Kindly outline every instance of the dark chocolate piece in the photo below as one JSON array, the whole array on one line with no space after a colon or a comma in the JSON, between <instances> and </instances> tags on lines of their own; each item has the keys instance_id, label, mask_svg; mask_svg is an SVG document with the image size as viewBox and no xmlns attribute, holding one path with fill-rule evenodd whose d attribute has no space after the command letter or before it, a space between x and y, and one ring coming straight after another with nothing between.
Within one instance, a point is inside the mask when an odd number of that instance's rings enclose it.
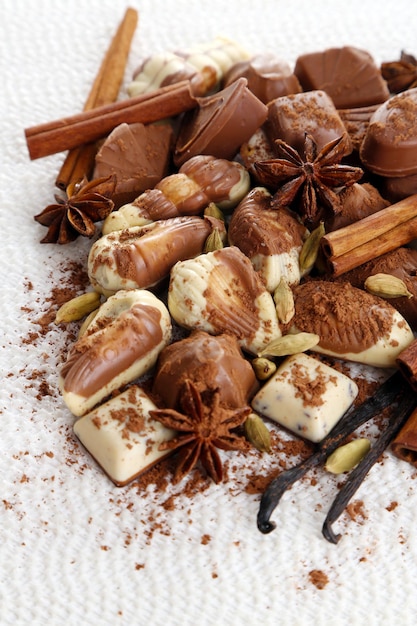
<instances>
[{"instance_id":1,"label":"dark chocolate piece","mask_svg":"<svg viewBox=\"0 0 417 626\"><path fill-rule=\"evenodd\" d=\"M399 177L417 174L417 87L396 95L379 107L371 117L365 136L360 149L360 156L364 166L374 173L387 177Z\"/></svg>"},{"instance_id":2,"label":"dark chocolate piece","mask_svg":"<svg viewBox=\"0 0 417 626\"><path fill-rule=\"evenodd\" d=\"M321 52L310 53L302 55L297 59L294 71L305 91L314 90L324 90L332 99L337 108L362 107L383 102L389 98L389 92L388 87L372 57L367 51L350 46L338 48L331 48Z\"/></svg>"}]
</instances>

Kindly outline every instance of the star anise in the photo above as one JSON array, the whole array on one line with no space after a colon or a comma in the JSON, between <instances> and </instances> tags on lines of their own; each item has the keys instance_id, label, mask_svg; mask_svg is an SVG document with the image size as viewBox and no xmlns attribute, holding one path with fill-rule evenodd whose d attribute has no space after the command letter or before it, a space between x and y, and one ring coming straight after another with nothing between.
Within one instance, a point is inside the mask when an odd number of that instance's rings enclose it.
<instances>
[{"instance_id":1,"label":"star anise","mask_svg":"<svg viewBox=\"0 0 417 626\"><path fill-rule=\"evenodd\" d=\"M202 396L193 382L187 379L182 390L181 412L171 409L158 409L150 411L150 415L167 427L181 432L177 437L160 445L161 450L179 450L179 459L174 478L177 482L193 469L199 461L213 481L217 483L221 481L223 477L222 463L217 449L228 450L248 450L249 444L245 439L232 431L243 423L251 411L250 407L245 407L238 409L230 409L221 405L220 398L220 393L218 389L205 395L203 400Z\"/></svg>"},{"instance_id":2,"label":"star anise","mask_svg":"<svg viewBox=\"0 0 417 626\"><path fill-rule=\"evenodd\" d=\"M66 198L55 195L56 203L49 205L39 214L33 217L37 222L49 228L46 235L40 243L52 243L65 244L75 240L80 235L91 238L95 232L95 222L105 219L115 207L111 198L115 188L116 182L115 175L104 178L96 179L89 182L84 180L79 183L71 183L66 190Z\"/></svg>"},{"instance_id":3,"label":"star anise","mask_svg":"<svg viewBox=\"0 0 417 626\"><path fill-rule=\"evenodd\" d=\"M290 207L300 215L305 225L309 227L314 227L323 219L323 215L328 211L332 216L341 211L341 204L338 194L332 189L350 186L362 177L363 173L361 168L341 164L345 149L345 141L343 135L328 143L318 152L316 142L311 135L306 134L304 147L305 161L292 146L279 139L275 141L275 147L278 157L257 162L255 166L258 178L261 183L275 191L270 205L274 208Z\"/></svg>"},{"instance_id":4,"label":"star anise","mask_svg":"<svg viewBox=\"0 0 417 626\"><path fill-rule=\"evenodd\" d=\"M398 93L408 89L417 87L417 59L413 56L402 51L399 61L385 62L381 64L381 72L383 77L387 82L388 87L391 93Z\"/></svg>"}]
</instances>

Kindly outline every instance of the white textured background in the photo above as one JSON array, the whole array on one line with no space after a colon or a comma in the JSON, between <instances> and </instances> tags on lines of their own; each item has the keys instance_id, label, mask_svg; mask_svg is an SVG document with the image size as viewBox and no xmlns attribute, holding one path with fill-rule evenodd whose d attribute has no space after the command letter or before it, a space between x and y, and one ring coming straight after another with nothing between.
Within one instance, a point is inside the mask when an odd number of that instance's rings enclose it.
<instances>
[{"instance_id":1,"label":"white textured background","mask_svg":"<svg viewBox=\"0 0 417 626\"><path fill-rule=\"evenodd\" d=\"M271 50L293 63L299 53L350 44L368 49L377 61L397 59L402 48L417 55L417 14L409 0L382 1L282 0L142 0L0 0L0 252L1 256L0 433L0 625L9 625L184 626L273 624L299 626L338 624L415 624L417 564L417 486L413 469L388 454L372 471L356 496L364 502L366 523L342 518L336 527L345 535L337 547L329 544L321 537L321 524L335 491L335 481L319 472L315 487L305 480L288 493L273 516L279 526L273 534L263 537L255 527L258 499L239 490L231 498L229 486L214 486L193 500L177 498L174 511L165 511L157 497L139 498L133 489L113 487L71 437L72 420L56 393L56 366L63 348L63 336L57 329L32 344L22 341L38 328L34 321L47 309L51 288L60 281L62 264L68 259L84 259L89 246L84 241L62 248L38 244L44 230L31 218L53 199L55 177L62 160L62 154L30 163L22 129L80 111L104 52L127 6L138 8L141 17L130 57L127 78L144 55L207 40L220 33L236 40L254 52ZM36 381L28 380L37 371L47 377L54 394L39 401ZM311 583L309 571L322 570L330 582L321 590ZM147 519L152 512L162 524L162 531L146 537ZM399 505L388 511L393 500Z\"/></svg>"}]
</instances>

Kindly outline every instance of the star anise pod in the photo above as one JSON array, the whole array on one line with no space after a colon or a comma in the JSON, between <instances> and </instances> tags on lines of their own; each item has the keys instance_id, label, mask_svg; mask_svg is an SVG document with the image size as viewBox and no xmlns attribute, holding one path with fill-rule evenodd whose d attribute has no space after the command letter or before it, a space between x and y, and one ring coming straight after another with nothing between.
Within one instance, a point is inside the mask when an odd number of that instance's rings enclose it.
<instances>
[{"instance_id":1,"label":"star anise pod","mask_svg":"<svg viewBox=\"0 0 417 626\"><path fill-rule=\"evenodd\" d=\"M350 186L362 177L363 173L361 168L340 164L345 152L345 141L343 135L328 143L318 152L316 140L310 135L306 133L304 148L305 159L290 145L279 139L275 141L275 147L278 157L257 162L255 166L258 178L261 183L275 191L271 204L272 208L279 208L290 207L300 215L305 225L309 227L315 227L323 218L324 213L329 212L332 216L341 211L341 204L338 194L332 189Z\"/></svg>"},{"instance_id":2,"label":"star anise pod","mask_svg":"<svg viewBox=\"0 0 417 626\"><path fill-rule=\"evenodd\" d=\"M399 61L385 62L381 64L381 72L383 77L387 82L390 93L398 93L408 89L417 87L417 59L413 56L402 51Z\"/></svg>"},{"instance_id":3,"label":"star anise pod","mask_svg":"<svg viewBox=\"0 0 417 626\"><path fill-rule=\"evenodd\" d=\"M56 203L49 205L39 214L33 217L37 222L49 228L46 235L40 243L52 243L65 244L75 240L80 235L91 238L95 232L95 222L105 219L115 207L111 198L115 188L116 182L115 175L104 178L96 179L89 182L84 180L79 183L71 183L66 190L66 198L55 195Z\"/></svg>"},{"instance_id":4,"label":"star anise pod","mask_svg":"<svg viewBox=\"0 0 417 626\"><path fill-rule=\"evenodd\" d=\"M219 389L205 395L204 399L193 382L187 380L184 384L181 403L182 412L171 409L158 409L150 411L150 415L167 427L181 432L177 437L160 445L161 450L179 450L179 459L174 478L176 483L193 469L199 461L213 481L217 483L221 481L223 477L222 463L217 449L230 450L249 450L249 445L245 438L231 432L245 421L251 410L249 406L238 409L230 409L221 405Z\"/></svg>"}]
</instances>

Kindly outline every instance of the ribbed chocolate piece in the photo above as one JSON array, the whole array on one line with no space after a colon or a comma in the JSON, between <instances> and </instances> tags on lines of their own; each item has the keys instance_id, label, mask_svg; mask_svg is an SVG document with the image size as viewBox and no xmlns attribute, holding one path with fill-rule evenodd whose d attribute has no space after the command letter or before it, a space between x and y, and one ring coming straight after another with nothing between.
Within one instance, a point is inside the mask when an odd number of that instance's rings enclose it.
<instances>
[{"instance_id":1,"label":"ribbed chocolate piece","mask_svg":"<svg viewBox=\"0 0 417 626\"><path fill-rule=\"evenodd\" d=\"M366 51L350 46L338 48L331 48L323 51L301 55L296 62L294 72L305 91L316 90L324 90L332 99L337 108L361 107L384 102L389 96L389 90L380 70L376 65L371 55Z\"/></svg>"}]
</instances>

